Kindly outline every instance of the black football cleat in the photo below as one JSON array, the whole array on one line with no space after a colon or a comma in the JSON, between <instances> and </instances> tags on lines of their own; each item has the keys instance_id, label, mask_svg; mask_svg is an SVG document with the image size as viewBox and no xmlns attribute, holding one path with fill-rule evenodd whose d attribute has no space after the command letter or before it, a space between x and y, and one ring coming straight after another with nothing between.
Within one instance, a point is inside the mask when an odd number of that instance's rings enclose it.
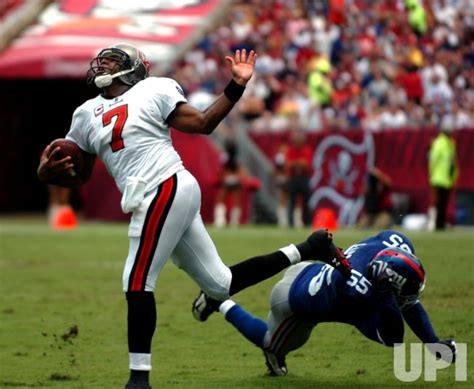
<instances>
[{"instance_id":1,"label":"black football cleat","mask_svg":"<svg viewBox=\"0 0 474 389\"><path fill-rule=\"evenodd\" d=\"M302 245L304 245L303 250L306 250L311 259L319 260L328 264L340 271L343 276L347 278L350 277L352 268L342 249L335 246L333 242L333 234L326 229L321 229L312 233ZM299 244L297 247L301 247Z\"/></svg>"},{"instance_id":2,"label":"black football cleat","mask_svg":"<svg viewBox=\"0 0 474 389\"><path fill-rule=\"evenodd\" d=\"M136 381L130 381L125 385L125 389L152 389L148 382Z\"/></svg>"},{"instance_id":3,"label":"black football cleat","mask_svg":"<svg viewBox=\"0 0 474 389\"><path fill-rule=\"evenodd\" d=\"M268 369L265 375L272 376L282 376L287 375L288 371L286 364L285 357L279 357L267 350L263 349L264 357L265 355L266 365Z\"/></svg>"},{"instance_id":4,"label":"black football cleat","mask_svg":"<svg viewBox=\"0 0 474 389\"><path fill-rule=\"evenodd\" d=\"M220 302L209 297L201 290L199 294L192 304L192 313L194 318L198 321L205 322L211 314L217 311L221 302Z\"/></svg>"},{"instance_id":5,"label":"black football cleat","mask_svg":"<svg viewBox=\"0 0 474 389\"><path fill-rule=\"evenodd\" d=\"M345 278L349 278L351 275L352 267L349 260L347 258L344 253L342 249L336 247L336 255L333 259L330 264L342 273Z\"/></svg>"}]
</instances>

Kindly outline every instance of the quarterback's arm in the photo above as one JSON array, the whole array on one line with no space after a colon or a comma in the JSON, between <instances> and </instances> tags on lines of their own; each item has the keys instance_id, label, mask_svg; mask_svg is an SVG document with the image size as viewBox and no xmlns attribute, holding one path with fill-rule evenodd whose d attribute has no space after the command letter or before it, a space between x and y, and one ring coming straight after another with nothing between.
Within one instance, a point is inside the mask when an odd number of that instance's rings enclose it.
<instances>
[{"instance_id":1,"label":"quarterback's arm","mask_svg":"<svg viewBox=\"0 0 474 389\"><path fill-rule=\"evenodd\" d=\"M232 109L235 103L230 100L222 94L205 111L201 111L186 103L179 103L167 120L168 124L177 130L188 133L205 134L210 134Z\"/></svg>"},{"instance_id":2,"label":"quarterback's arm","mask_svg":"<svg viewBox=\"0 0 474 389\"><path fill-rule=\"evenodd\" d=\"M248 54L244 48L242 51L236 50L234 57L226 56L226 59L231 68L232 74L232 80L221 95L208 107L203 112L186 103L182 103L178 104L172 113L168 116L167 120L168 124L180 131L189 133L210 134L231 110L239 99L247 83L252 76L257 54L252 50Z\"/></svg>"}]
</instances>

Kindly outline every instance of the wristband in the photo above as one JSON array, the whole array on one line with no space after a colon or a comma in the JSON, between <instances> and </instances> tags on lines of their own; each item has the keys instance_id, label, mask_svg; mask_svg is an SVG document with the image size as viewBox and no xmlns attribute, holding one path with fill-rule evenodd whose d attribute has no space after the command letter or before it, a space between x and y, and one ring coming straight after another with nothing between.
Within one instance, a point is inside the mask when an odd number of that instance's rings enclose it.
<instances>
[{"instance_id":1,"label":"wristband","mask_svg":"<svg viewBox=\"0 0 474 389\"><path fill-rule=\"evenodd\" d=\"M229 83L225 88L224 91L224 95L230 100L235 103L239 100L243 93L246 87L238 84L232 79Z\"/></svg>"}]
</instances>

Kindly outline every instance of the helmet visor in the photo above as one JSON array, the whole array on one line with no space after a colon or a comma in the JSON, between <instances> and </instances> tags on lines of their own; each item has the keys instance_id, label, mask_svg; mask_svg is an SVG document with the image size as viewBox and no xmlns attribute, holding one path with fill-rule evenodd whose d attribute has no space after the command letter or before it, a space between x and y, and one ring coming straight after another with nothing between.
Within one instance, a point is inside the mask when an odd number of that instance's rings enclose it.
<instances>
[{"instance_id":1,"label":"helmet visor","mask_svg":"<svg viewBox=\"0 0 474 389\"><path fill-rule=\"evenodd\" d=\"M97 57L99 60L105 58L113 60L119 62L124 62L128 60L129 58L128 54L121 50L116 48L106 48L101 51Z\"/></svg>"}]
</instances>

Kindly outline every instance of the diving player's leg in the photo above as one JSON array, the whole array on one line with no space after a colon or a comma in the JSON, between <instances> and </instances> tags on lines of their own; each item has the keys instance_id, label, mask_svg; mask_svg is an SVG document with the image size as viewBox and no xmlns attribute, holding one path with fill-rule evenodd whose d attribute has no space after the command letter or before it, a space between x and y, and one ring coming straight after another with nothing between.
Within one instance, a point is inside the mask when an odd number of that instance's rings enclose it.
<instances>
[{"instance_id":1,"label":"diving player's leg","mask_svg":"<svg viewBox=\"0 0 474 389\"><path fill-rule=\"evenodd\" d=\"M205 321L213 312L217 311L219 304L233 294L251 285L255 284L276 274L290 265L300 260L300 256L295 246L291 245L270 254L254 257L230 267L226 266L222 261L213 242L204 226L201 218L198 214L173 252L173 262L187 272L201 288L201 292L195 300L192 309L194 317L199 321Z\"/></svg>"},{"instance_id":2,"label":"diving player's leg","mask_svg":"<svg viewBox=\"0 0 474 389\"><path fill-rule=\"evenodd\" d=\"M255 316L254 316L241 307L240 305L229 299L220 304L219 309L220 313L222 313L227 321L231 323L244 337L258 347L263 348L265 339L268 331L268 327L266 322Z\"/></svg>"},{"instance_id":3,"label":"diving player's leg","mask_svg":"<svg viewBox=\"0 0 474 389\"><path fill-rule=\"evenodd\" d=\"M274 286L271 296L271 310L267 319L268 329L264 343L263 350L268 370L267 375L278 376L286 375L288 371L285 358L289 352L300 347L309 339L310 333L305 328L307 325L294 315L289 303L289 294L291 286L298 275L305 267L310 265L310 262L302 262L289 268L285 273L284 278Z\"/></svg>"},{"instance_id":4,"label":"diving player's leg","mask_svg":"<svg viewBox=\"0 0 474 389\"><path fill-rule=\"evenodd\" d=\"M310 235L307 240L297 245L291 244L269 254L254 257L239 263L230 267L232 277L229 291L229 295L233 295L250 286L254 285L275 275L289 266L297 263L302 260L317 259L329 263L340 271L345 275L350 273L350 264L341 250L334 245L332 235L328 230L318 230ZM203 289L193 303L192 310L194 317L199 321L205 321L213 311L217 311L218 303L211 298L210 299Z\"/></svg>"},{"instance_id":5,"label":"diving player's leg","mask_svg":"<svg viewBox=\"0 0 474 389\"><path fill-rule=\"evenodd\" d=\"M312 328L307 323L296 318L288 302L289 290L297 275L310 263L306 262L290 267L285 274L284 278L275 285L272 292L270 313L266 322L254 316L230 299L225 301L219 306L219 310L232 325L248 340L263 350L269 375L280 376L288 374L285 359L287 353L302 346L309 338Z\"/></svg>"}]
</instances>

